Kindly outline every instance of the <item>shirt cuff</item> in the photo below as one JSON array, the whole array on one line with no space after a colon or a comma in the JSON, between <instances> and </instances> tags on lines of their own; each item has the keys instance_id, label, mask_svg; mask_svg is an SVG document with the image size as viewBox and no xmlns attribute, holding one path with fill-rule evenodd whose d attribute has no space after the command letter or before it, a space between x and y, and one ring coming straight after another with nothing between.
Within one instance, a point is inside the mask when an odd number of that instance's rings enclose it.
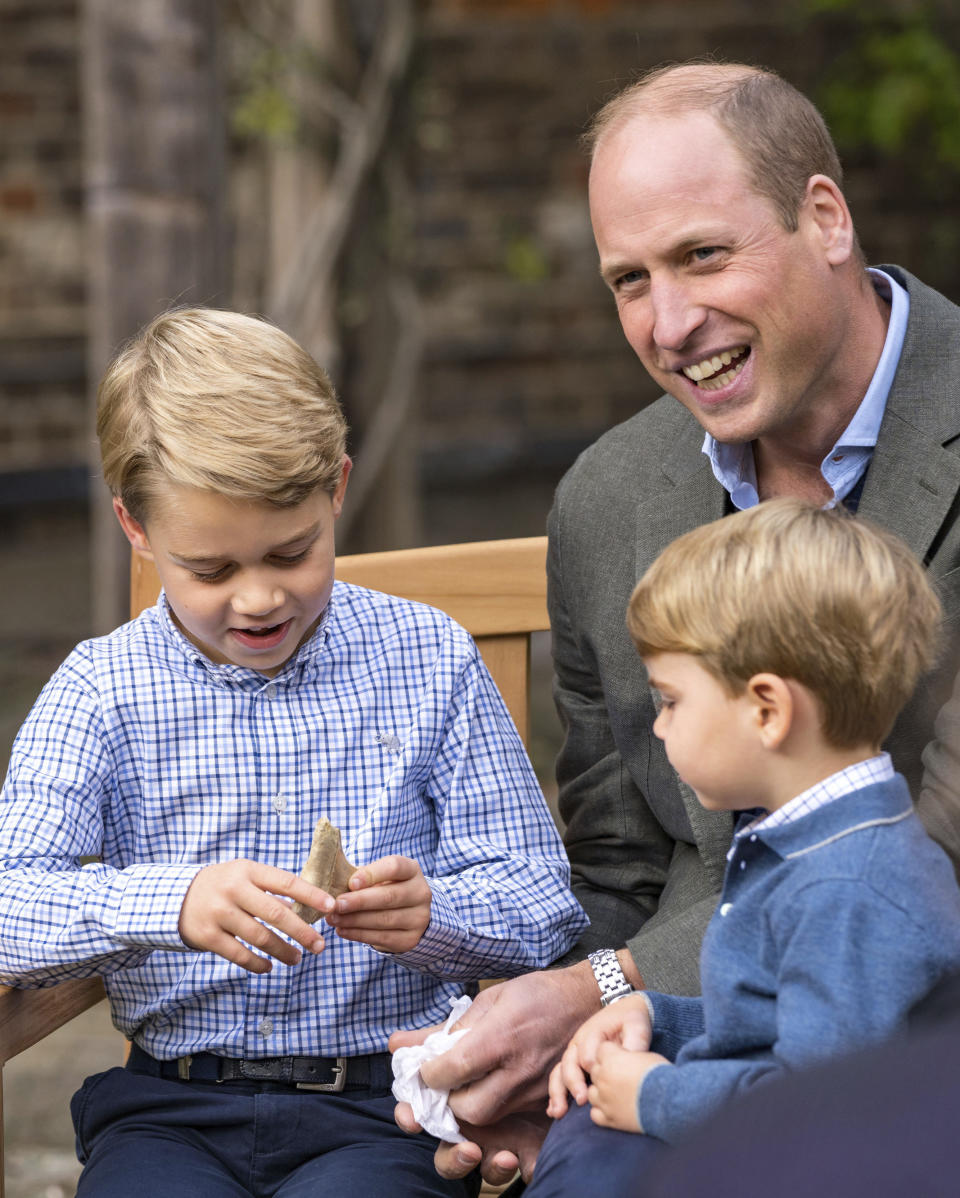
<instances>
[{"instance_id":1,"label":"shirt cuff","mask_svg":"<svg viewBox=\"0 0 960 1198\"><path fill-rule=\"evenodd\" d=\"M431 913L430 922L419 942L411 949L404 952L384 954L403 966L437 977L453 977L457 970L456 958L460 953L466 938L466 931L458 918L455 910L438 888L432 886Z\"/></svg>"},{"instance_id":2,"label":"shirt cuff","mask_svg":"<svg viewBox=\"0 0 960 1198\"><path fill-rule=\"evenodd\" d=\"M129 866L117 875L117 885L121 888L110 933L120 942L144 947L177 951L190 951L181 938L179 930L180 913L187 891L203 863L162 865L150 864Z\"/></svg>"},{"instance_id":3,"label":"shirt cuff","mask_svg":"<svg viewBox=\"0 0 960 1198\"><path fill-rule=\"evenodd\" d=\"M665 1061L655 1065L649 1070L640 1083L637 1090L635 1107L638 1126L640 1132L646 1134L646 1129L643 1124L642 1105L642 1097L644 1088L651 1075L665 1068L675 1068L671 1063Z\"/></svg>"}]
</instances>

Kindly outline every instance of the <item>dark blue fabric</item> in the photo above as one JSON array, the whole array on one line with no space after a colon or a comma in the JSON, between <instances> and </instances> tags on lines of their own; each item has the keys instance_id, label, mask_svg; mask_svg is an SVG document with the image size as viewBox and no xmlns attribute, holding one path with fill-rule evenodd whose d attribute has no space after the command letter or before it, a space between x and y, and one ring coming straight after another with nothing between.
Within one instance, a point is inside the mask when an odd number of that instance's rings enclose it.
<instances>
[{"instance_id":1,"label":"dark blue fabric","mask_svg":"<svg viewBox=\"0 0 960 1198\"><path fill-rule=\"evenodd\" d=\"M640 1193L641 1181L668 1150L663 1142L652 1137L599 1127L591 1121L589 1104L582 1107L572 1106L566 1115L552 1125L538 1157L533 1180L525 1189L525 1198L574 1198L578 1196L597 1195L603 1198L633 1198Z\"/></svg>"},{"instance_id":2,"label":"dark blue fabric","mask_svg":"<svg viewBox=\"0 0 960 1198\"><path fill-rule=\"evenodd\" d=\"M740 1198L816 1198L821 1195L848 1198L955 1198L960 1191L960 1146L957 1134L957 1113L960 1108L960 978L940 986L923 1005L924 1020L900 1038L799 1074L787 1075L731 1104L686 1141L673 1147L650 1175L644 1198L713 1198L732 1194Z\"/></svg>"},{"instance_id":3,"label":"dark blue fabric","mask_svg":"<svg viewBox=\"0 0 960 1198\"><path fill-rule=\"evenodd\" d=\"M71 1102L79 1158L85 1165L76 1198L268 1198L326 1198L337 1193L375 1198L474 1198L479 1188L479 1174L465 1181L445 1181L434 1171L433 1156L437 1141L426 1135L408 1136L394 1124L394 1100L388 1089L370 1089L341 1094L303 1092L279 1083L173 1081L115 1068L87 1079Z\"/></svg>"}]
</instances>

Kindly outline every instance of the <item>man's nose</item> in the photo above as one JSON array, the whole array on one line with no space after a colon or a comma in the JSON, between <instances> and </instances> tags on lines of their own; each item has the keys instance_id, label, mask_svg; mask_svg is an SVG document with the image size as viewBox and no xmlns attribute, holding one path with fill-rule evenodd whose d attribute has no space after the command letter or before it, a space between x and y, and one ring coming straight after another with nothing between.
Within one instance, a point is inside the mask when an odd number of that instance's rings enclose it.
<instances>
[{"instance_id":1,"label":"man's nose","mask_svg":"<svg viewBox=\"0 0 960 1198\"><path fill-rule=\"evenodd\" d=\"M691 336L706 320L707 308L697 301L690 289L681 282L670 280L659 280L651 285L650 299L653 315L653 337L658 348L675 352L682 352Z\"/></svg>"}]
</instances>

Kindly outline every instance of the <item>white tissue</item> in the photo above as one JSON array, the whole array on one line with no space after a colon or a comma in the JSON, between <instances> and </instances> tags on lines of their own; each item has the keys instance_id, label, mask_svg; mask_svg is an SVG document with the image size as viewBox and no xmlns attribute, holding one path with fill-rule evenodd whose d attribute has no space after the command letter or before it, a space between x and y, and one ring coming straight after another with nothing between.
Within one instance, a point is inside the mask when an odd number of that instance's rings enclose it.
<instances>
[{"instance_id":1,"label":"white tissue","mask_svg":"<svg viewBox=\"0 0 960 1198\"><path fill-rule=\"evenodd\" d=\"M422 1045L403 1047L394 1052L392 1062L394 1076L393 1095L397 1100L409 1103L418 1124L431 1135L448 1142L465 1142L448 1102L449 1091L432 1089L425 1084L420 1074L421 1065L448 1050L468 1032L468 1027L454 1032L449 1030L469 1009L473 999L465 995L451 1001L452 1010L442 1029L429 1035Z\"/></svg>"}]
</instances>

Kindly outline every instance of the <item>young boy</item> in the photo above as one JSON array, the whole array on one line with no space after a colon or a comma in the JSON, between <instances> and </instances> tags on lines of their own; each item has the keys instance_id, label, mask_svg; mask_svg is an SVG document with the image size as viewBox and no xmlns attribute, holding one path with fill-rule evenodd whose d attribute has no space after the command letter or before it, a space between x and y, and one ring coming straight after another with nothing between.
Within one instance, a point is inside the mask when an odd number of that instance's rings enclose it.
<instances>
[{"instance_id":1,"label":"young boy","mask_svg":"<svg viewBox=\"0 0 960 1198\"><path fill-rule=\"evenodd\" d=\"M79 645L47 685L17 738L0 805L0 978L11 985L42 986L73 977L103 974L115 1023L133 1042L129 1063L88 1080L74 1100L82 1195L390 1195L465 1194L469 1189L436 1176L430 1137L407 1137L394 1125L388 1035L397 1027L443 1021L453 999L479 978L543 967L567 949L588 922L569 891L565 854L512 723L467 633L436 610L334 581L334 531L350 473L342 414L326 375L293 340L263 320L196 308L158 316L111 364L100 388L98 423L104 470L118 518L135 552L154 562L164 587L157 605L111 635ZM337 900L299 878L319 815L341 828L346 856L359 866ZM326 939L294 913L293 900L319 910L336 934Z\"/></svg>"},{"instance_id":2,"label":"young boy","mask_svg":"<svg viewBox=\"0 0 960 1198\"><path fill-rule=\"evenodd\" d=\"M905 784L879 746L932 658L940 605L919 563L895 537L841 513L782 498L691 531L669 546L635 587L627 623L662 705L654 728L679 776L710 810L760 809L744 815L731 848L721 903L706 933L701 956L702 999L638 991L609 1006L582 1025L550 1077L549 1115L565 1116L568 1091L578 1105L551 1129L537 1164L531 1198L577 1192L587 1177L603 1194L639 1194L643 1170L653 1157L720 1106L774 1077L889 1036L902 1026L909 1008L947 974L960 968L960 898L951 864L919 824Z\"/></svg>"}]
</instances>

